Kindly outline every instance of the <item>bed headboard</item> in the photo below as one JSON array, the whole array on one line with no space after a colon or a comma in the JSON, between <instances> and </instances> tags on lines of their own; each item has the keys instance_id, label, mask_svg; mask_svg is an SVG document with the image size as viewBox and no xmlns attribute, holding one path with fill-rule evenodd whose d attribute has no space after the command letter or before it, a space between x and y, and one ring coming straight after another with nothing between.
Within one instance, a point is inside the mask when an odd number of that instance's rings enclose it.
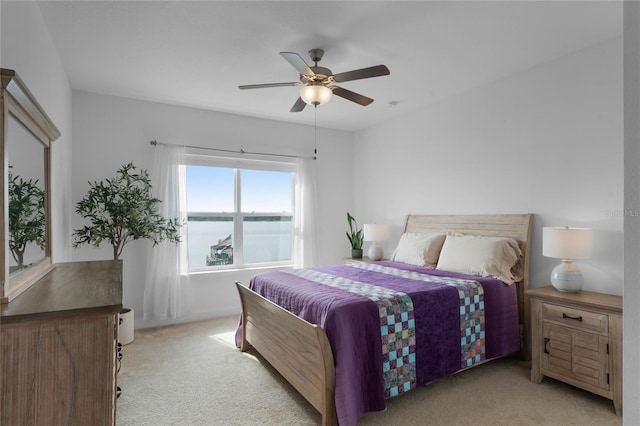
<instances>
[{"instance_id":1,"label":"bed headboard","mask_svg":"<svg viewBox=\"0 0 640 426\"><path fill-rule=\"evenodd\" d=\"M523 358L528 359L530 355L529 328L529 309L524 293L529 287L529 260L533 214L505 214L483 215L410 215L406 217L404 232L438 233L457 232L466 234L512 238L518 241L523 254L522 259L523 280L517 283L518 305L521 328L521 335L523 339Z\"/></svg>"}]
</instances>

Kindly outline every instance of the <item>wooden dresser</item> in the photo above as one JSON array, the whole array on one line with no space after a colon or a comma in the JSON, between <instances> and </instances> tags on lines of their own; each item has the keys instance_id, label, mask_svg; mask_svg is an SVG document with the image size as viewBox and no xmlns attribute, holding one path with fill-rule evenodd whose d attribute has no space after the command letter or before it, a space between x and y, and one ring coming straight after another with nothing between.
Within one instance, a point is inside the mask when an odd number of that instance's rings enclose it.
<instances>
[{"instance_id":1,"label":"wooden dresser","mask_svg":"<svg viewBox=\"0 0 640 426\"><path fill-rule=\"evenodd\" d=\"M2 369L0 379L0 425L115 425L117 328L118 314L122 307L122 260L108 261L61 263L21 295L1 308L0 336Z\"/></svg>"},{"instance_id":2,"label":"wooden dresser","mask_svg":"<svg viewBox=\"0 0 640 426\"><path fill-rule=\"evenodd\" d=\"M617 415L622 415L622 297L585 291L574 293L561 293L551 286L526 290L526 294L530 299L531 315L532 361L531 380L535 383L540 383L544 375L581 388L612 400Z\"/></svg>"}]
</instances>

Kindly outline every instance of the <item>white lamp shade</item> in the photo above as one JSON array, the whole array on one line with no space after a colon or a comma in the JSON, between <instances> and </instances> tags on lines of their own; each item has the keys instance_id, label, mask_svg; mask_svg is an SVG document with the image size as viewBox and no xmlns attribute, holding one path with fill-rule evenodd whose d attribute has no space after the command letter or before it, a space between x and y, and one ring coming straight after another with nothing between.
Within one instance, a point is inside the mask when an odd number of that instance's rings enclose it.
<instances>
[{"instance_id":1,"label":"white lamp shade","mask_svg":"<svg viewBox=\"0 0 640 426\"><path fill-rule=\"evenodd\" d=\"M562 259L568 259L572 260L581 259L589 259L592 255L592 230L588 228L554 227L543 227L543 256Z\"/></svg>"},{"instance_id":2,"label":"white lamp shade","mask_svg":"<svg viewBox=\"0 0 640 426\"><path fill-rule=\"evenodd\" d=\"M364 241L386 241L389 237L389 230L388 225L384 224L363 224L363 231L364 235L363 237Z\"/></svg>"},{"instance_id":3,"label":"white lamp shade","mask_svg":"<svg viewBox=\"0 0 640 426\"><path fill-rule=\"evenodd\" d=\"M313 105L320 105L328 103L331 99L333 94L332 90L327 87L320 85L309 85L307 86L303 86L300 91L300 96L305 103Z\"/></svg>"}]
</instances>

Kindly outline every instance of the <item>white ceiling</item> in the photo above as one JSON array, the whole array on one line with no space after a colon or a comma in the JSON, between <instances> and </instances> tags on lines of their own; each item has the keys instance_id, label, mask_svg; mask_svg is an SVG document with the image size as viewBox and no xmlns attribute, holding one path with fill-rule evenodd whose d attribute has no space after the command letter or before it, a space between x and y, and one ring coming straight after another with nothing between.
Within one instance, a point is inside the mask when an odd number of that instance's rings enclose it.
<instances>
[{"instance_id":1,"label":"white ceiling","mask_svg":"<svg viewBox=\"0 0 640 426\"><path fill-rule=\"evenodd\" d=\"M342 83L342 87L373 98L376 102L364 107L334 96L330 103L316 108L318 126L349 130L357 130L428 105L442 99L622 35L622 2L572 1L473 1L469 2L433 1L338 1L104 1L42 1L40 7L73 89L307 124L314 123L314 108L310 107L299 113L288 112L299 95L295 86L240 91L237 85L297 81L297 71L279 55L280 51L297 52L311 65L307 50L321 47L326 53L319 65L330 68L335 73L381 64L386 64L392 73L387 76ZM389 107L391 101L399 102L395 108Z\"/></svg>"}]
</instances>

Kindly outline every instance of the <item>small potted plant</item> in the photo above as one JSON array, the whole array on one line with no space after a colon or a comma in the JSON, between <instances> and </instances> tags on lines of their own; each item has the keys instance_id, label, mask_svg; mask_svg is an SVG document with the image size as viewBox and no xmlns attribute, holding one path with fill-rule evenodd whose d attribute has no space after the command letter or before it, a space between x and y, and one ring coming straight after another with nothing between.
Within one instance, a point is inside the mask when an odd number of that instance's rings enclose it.
<instances>
[{"instance_id":1,"label":"small potted plant","mask_svg":"<svg viewBox=\"0 0 640 426\"><path fill-rule=\"evenodd\" d=\"M352 249L352 259L361 259L363 255L362 244L363 246L363 233L362 229L358 229L357 222L353 216L347 211L347 218L349 227L349 231L345 232L350 242Z\"/></svg>"}]
</instances>

